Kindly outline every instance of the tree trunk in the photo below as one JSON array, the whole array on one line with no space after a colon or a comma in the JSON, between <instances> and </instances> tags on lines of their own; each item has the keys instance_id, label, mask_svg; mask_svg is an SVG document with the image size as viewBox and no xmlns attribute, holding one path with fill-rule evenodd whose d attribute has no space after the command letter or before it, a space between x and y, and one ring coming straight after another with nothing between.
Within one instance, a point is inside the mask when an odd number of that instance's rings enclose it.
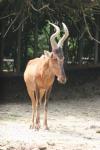
<instances>
[{"instance_id":1,"label":"tree trunk","mask_svg":"<svg viewBox=\"0 0 100 150\"><path fill-rule=\"evenodd\" d=\"M34 31L34 51L33 49L34 53L33 51L33 57L36 57L37 56L38 48L38 19L36 14L35 18L35 22Z\"/></svg>"},{"instance_id":2,"label":"tree trunk","mask_svg":"<svg viewBox=\"0 0 100 150\"><path fill-rule=\"evenodd\" d=\"M83 51L83 40L82 39L78 41L78 58L79 64L82 64Z\"/></svg>"},{"instance_id":3,"label":"tree trunk","mask_svg":"<svg viewBox=\"0 0 100 150\"><path fill-rule=\"evenodd\" d=\"M97 64L98 62L98 53L99 47L99 43L95 42L95 61L94 59L95 62L93 63ZM95 37L99 42L99 28L100 27L96 26L96 33Z\"/></svg>"},{"instance_id":4,"label":"tree trunk","mask_svg":"<svg viewBox=\"0 0 100 150\"><path fill-rule=\"evenodd\" d=\"M21 28L22 30L21 26L18 31L18 39L17 44L18 42L17 46L18 44L17 49L17 58L16 71L18 73L20 73L21 63Z\"/></svg>"},{"instance_id":5,"label":"tree trunk","mask_svg":"<svg viewBox=\"0 0 100 150\"><path fill-rule=\"evenodd\" d=\"M67 63L68 59L68 41L67 39L64 43L63 50L65 59L65 63Z\"/></svg>"},{"instance_id":6,"label":"tree trunk","mask_svg":"<svg viewBox=\"0 0 100 150\"><path fill-rule=\"evenodd\" d=\"M3 70L3 55L5 44L5 38L4 40L3 36L5 32L5 24L3 20L2 25L2 31L1 38L1 42L0 55L0 72L4 71Z\"/></svg>"}]
</instances>

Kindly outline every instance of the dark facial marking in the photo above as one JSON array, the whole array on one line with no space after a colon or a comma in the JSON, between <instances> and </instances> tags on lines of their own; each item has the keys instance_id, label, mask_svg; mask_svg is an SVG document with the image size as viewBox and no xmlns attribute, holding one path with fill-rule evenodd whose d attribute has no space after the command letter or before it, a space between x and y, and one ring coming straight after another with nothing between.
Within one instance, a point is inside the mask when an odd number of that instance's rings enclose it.
<instances>
[{"instance_id":1,"label":"dark facial marking","mask_svg":"<svg viewBox=\"0 0 100 150\"><path fill-rule=\"evenodd\" d=\"M55 53L53 54L55 54L59 57L58 58L62 59L64 57L62 48L60 47L56 49L51 50Z\"/></svg>"}]
</instances>

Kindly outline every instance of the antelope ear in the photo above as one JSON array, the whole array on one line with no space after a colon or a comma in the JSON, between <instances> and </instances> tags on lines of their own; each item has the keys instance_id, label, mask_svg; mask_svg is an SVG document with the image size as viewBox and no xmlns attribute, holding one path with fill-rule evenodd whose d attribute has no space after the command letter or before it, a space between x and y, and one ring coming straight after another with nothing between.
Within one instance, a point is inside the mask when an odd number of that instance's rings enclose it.
<instances>
[{"instance_id":1,"label":"antelope ear","mask_svg":"<svg viewBox=\"0 0 100 150\"><path fill-rule=\"evenodd\" d=\"M44 50L44 55L48 57L51 57L51 52Z\"/></svg>"}]
</instances>

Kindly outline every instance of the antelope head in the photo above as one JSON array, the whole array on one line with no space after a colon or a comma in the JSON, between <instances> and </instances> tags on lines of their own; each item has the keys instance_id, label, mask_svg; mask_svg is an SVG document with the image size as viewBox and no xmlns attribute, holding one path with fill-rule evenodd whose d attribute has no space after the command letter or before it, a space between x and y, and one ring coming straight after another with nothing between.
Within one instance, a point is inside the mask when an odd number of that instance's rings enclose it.
<instances>
[{"instance_id":1,"label":"antelope head","mask_svg":"<svg viewBox=\"0 0 100 150\"><path fill-rule=\"evenodd\" d=\"M53 74L57 77L57 79L59 82L64 84L65 82L66 84L66 79L67 81L66 77L63 64L64 64L64 60L63 47L64 42L67 38L69 36L69 32L66 25L63 23L62 23L64 31L64 35L62 37L59 41L58 44L55 39L60 33L60 28L56 25L52 23L49 24L52 25L55 29L56 30L55 33L52 34L50 38L51 45L52 49L52 52L50 54L50 65L52 69Z\"/></svg>"}]
</instances>

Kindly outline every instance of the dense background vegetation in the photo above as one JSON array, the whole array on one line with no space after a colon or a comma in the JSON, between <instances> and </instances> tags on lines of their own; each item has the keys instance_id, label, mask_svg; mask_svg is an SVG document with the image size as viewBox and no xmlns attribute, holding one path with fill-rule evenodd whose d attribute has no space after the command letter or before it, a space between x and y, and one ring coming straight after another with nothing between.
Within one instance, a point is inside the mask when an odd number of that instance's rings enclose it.
<instances>
[{"instance_id":1,"label":"dense background vegetation","mask_svg":"<svg viewBox=\"0 0 100 150\"><path fill-rule=\"evenodd\" d=\"M58 24L62 28L61 23L64 22L68 27L70 35L64 46L65 59L66 63L73 64L96 64L100 62L100 51L99 53L100 45L100 0L62 0L64 1L58 0L4 0L0 0L0 71L7 69L7 65L5 66L3 61L6 57L6 59L14 59L14 67L13 71L17 72L23 72L24 69L28 60L36 56L40 56L44 49L50 50L49 38L53 31L52 27L49 26L48 21ZM8 63L8 71L9 69L9 65Z\"/></svg>"}]
</instances>

